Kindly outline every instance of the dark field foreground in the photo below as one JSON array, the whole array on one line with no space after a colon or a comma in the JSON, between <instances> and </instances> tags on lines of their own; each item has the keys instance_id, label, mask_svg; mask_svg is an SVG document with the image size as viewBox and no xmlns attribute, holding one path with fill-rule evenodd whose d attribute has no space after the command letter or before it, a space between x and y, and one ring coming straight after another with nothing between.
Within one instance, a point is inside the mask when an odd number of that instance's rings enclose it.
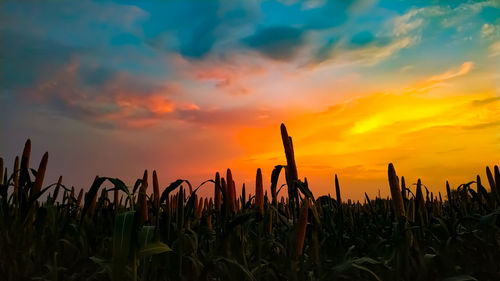
<instances>
[{"instance_id":1,"label":"dark field foreground","mask_svg":"<svg viewBox=\"0 0 500 281\"><path fill-rule=\"evenodd\" d=\"M482 185L480 177L453 190L447 185L447 195L429 193L420 181L406 187L403 176L399 179L391 163L388 168L388 182L392 198L367 198L364 204L341 200L339 181L335 178L336 198L324 196L315 198L306 181L298 179L291 140L282 124L281 130L288 165L274 167L270 181L263 182L261 171L257 171L255 187L245 189L243 184L240 198L236 196L236 185L229 168L223 178L219 174L195 188L186 180L178 180L165 187L161 193L155 171L150 179L147 172L132 186L128 187L117 178L96 177L92 187L84 194L62 184L62 178L57 184L46 185L43 181L48 159L46 152L37 170L29 169L31 144L28 140L20 160L16 158L13 171L8 171L0 157L0 280L307 280L500 280L500 172L497 165L493 170L486 169L486 180ZM196 195L199 188L214 189L213 198L202 198ZM287 184L278 186L280 171L285 175ZM264 194L264 185L270 185L270 194Z\"/></svg>"}]
</instances>

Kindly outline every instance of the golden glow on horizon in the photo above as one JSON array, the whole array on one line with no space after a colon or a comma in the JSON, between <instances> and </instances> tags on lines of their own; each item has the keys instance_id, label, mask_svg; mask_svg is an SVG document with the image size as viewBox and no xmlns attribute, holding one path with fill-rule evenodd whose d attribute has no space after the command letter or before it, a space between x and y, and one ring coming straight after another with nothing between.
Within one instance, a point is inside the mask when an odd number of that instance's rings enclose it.
<instances>
[{"instance_id":1,"label":"golden glow on horizon","mask_svg":"<svg viewBox=\"0 0 500 281\"><path fill-rule=\"evenodd\" d=\"M448 84L457 81L452 79L465 75L472 69L472 63L466 61L458 69L433 76L421 83L411 91L404 91L400 93L376 93L348 100L320 113L305 113L296 115L285 121L293 140L300 178L306 176L316 192L320 194L332 193L332 175L338 173L342 182L350 189L343 189L347 197L361 199L364 192L373 193L380 189L385 194L387 164L392 161L400 174L406 176L410 184L419 177L436 192L444 190L444 182L448 179L455 185L474 179L475 174L483 174L485 166L497 164L500 157L500 100L496 89L480 93L468 94L472 91L464 88L464 93L449 93L446 86L432 91L420 91L431 83L442 82L446 80ZM285 164L282 145L275 140L279 138L277 123L263 128L249 128L240 130L238 141L246 148L247 155L238 162L239 169L245 169L251 171L256 167L263 167L269 174L275 164ZM468 82L474 84L470 78Z\"/></svg>"}]
</instances>

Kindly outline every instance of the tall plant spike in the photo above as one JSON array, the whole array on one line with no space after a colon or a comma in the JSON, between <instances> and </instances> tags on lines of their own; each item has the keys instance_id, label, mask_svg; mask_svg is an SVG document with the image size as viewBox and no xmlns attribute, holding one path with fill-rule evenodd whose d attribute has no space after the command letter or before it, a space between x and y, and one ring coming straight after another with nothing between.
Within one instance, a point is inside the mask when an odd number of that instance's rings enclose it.
<instances>
[{"instance_id":1,"label":"tall plant spike","mask_svg":"<svg viewBox=\"0 0 500 281\"><path fill-rule=\"evenodd\" d=\"M423 211L425 208L425 204L423 195L422 188L421 180L419 178L417 182L416 199L415 197L416 205L416 209L419 211Z\"/></svg>"},{"instance_id":2,"label":"tall plant spike","mask_svg":"<svg viewBox=\"0 0 500 281\"><path fill-rule=\"evenodd\" d=\"M478 175L477 174L476 179L477 191L479 195L483 198L484 198L485 201L489 203L489 197L488 193L483 185L482 185L480 176Z\"/></svg>"},{"instance_id":3,"label":"tall plant spike","mask_svg":"<svg viewBox=\"0 0 500 281\"><path fill-rule=\"evenodd\" d=\"M390 163L388 167L388 175L391 194L393 205L395 211L396 217L400 218L405 216L405 212L403 200L400 187L399 186L399 181L396 174L394 167L392 163Z\"/></svg>"},{"instance_id":4,"label":"tall plant spike","mask_svg":"<svg viewBox=\"0 0 500 281\"><path fill-rule=\"evenodd\" d=\"M14 164L14 171L13 169L14 175L14 180L13 178L14 186L14 195L16 199L19 193L19 189L20 173L20 167L19 158L20 157L16 156ZM2 166L2 173L3 171L3 164ZM3 176L2 175L1 180L3 180Z\"/></svg>"},{"instance_id":5,"label":"tall plant spike","mask_svg":"<svg viewBox=\"0 0 500 281\"><path fill-rule=\"evenodd\" d=\"M45 153L42 158L37 171L37 175L33 186L32 195L33 196L37 195L41 190L42 187L45 174L48 160L48 152L45 152Z\"/></svg>"},{"instance_id":6,"label":"tall plant spike","mask_svg":"<svg viewBox=\"0 0 500 281\"><path fill-rule=\"evenodd\" d=\"M63 175L59 176L58 183L57 181L56 187L53 194L53 200L56 201L58 196L59 191L62 183L62 176Z\"/></svg>"},{"instance_id":7,"label":"tall plant spike","mask_svg":"<svg viewBox=\"0 0 500 281\"><path fill-rule=\"evenodd\" d=\"M137 202L139 214L141 218L144 222L148 221L148 213L147 198L146 194L148 185L148 174L147 170L145 170L143 176L139 192L138 198L138 202Z\"/></svg>"},{"instance_id":8,"label":"tall plant spike","mask_svg":"<svg viewBox=\"0 0 500 281\"><path fill-rule=\"evenodd\" d=\"M221 187L223 191L222 205L224 208L223 212L224 211L227 215L229 212L229 194L227 184L225 180L225 178L221 178Z\"/></svg>"},{"instance_id":9,"label":"tall plant spike","mask_svg":"<svg viewBox=\"0 0 500 281\"><path fill-rule=\"evenodd\" d=\"M487 165L486 170L486 171L488 182L490 186L491 193L496 194L497 192L494 178L492 173L489 167Z\"/></svg>"},{"instance_id":10,"label":"tall plant spike","mask_svg":"<svg viewBox=\"0 0 500 281\"><path fill-rule=\"evenodd\" d=\"M294 154L293 145L291 138L288 134L287 130L283 122L280 127L282 139L283 147L284 147L287 165L285 172L287 180L289 200L290 200L290 205L292 209L292 213L295 217L295 208L298 208L298 193L295 184L298 179L297 167L296 166Z\"/></svg>"},{"instance_id":11,"label":"tall plant spike","mask_svg":"<svg viewBox=\"0 0 500 281\"><path fill-rule=\"evenodd\" d=\"M220 188L222 187L221 182L221 180L219 172L216 172L215 178L214 189L214 199L215 207L217 211L220 211L221 207L221 203L222 195Z\"/></svg>"},{"instance_id":12,"label":"tall plant spike","mask_svg":"<svg viewBox=\"0 0 500 281\"><path fill-rule=\"evenodd\" d=\"M242 186L241 197L241 204L243 208L246 203L246 187L244 182Z\"/></svg>"},{"instance_id":13,"label":"tall plant spike","mask_svg":"<svg viewBox=\"0 0 500 281\"><path fill-rule=\"evenodd\" d=\"M451 204L452 200L451 189L448 181L446 181L446 185L447 197L448 200Z\"/></svg>"},{"instance_id":14,"label":"tall plant spike","mask_svg":"<svg viewBox=\"0 0 500 281\"><path fill-rule=\"evenodd\" d=\"M115 190L113 192L113 201L115 210L119 210L118 209L120 205L119 198L119 191L116 187Z\"/></svg>"},{"instance_id":15,"label":"tall plant spike","mask_svg":"<svg viewBox=\"0 0 500 281\"><path fill-rule=\"evenodd\" d=\"M159 208L160 193L159 188L159 184L156 171L155 169L153 172L153 203L156 210L160 209Z\"/></svg>"},{"instance_id":16,"label":"tall plant spike","mask_svg":"<svg viewBox=\"0 0 500 281\"><path fill-rule=\"evenodd\" d=\"M288 134L287 130L284 124L282 123L280 127L281 131L282 140L285 152L285 154L287 162L288 172L291 179L295 181L298 179L297 169L296 167L294 154L292 141Z\"/></svg>"},{"instance_id":17,"label":"tall plant spike","mask_svg":"<svg viewBox=\"0 0 500 281\"><path fill-rule=\"evenodd\" d=\"M255 197L255 205L258 211L262 214L264 214L264 197L263 184L263 180L261 170L259 167L257 170L256 178Z\"/></svg>"},{"instance_id":18,"label":"tall plant spike","mask_svg":"<svg viewBox=\"0 0 500 281\"><path fill-rule=\"evenodd\" d=\"M32 140L28 139L25 144L21 160L20 175L20 186L25 186L29 179L29 165L31 149L31 141Z\"/></svg>"},{"instance_id":19,"label":"tall plant spike","mask_svg":"<svg viewBox=\"0 0 500 281\"><path fill-rule=\"evenodd\" d=\"M233 213L234 211L235 213L237 205L236 207L236 200L237 202L236 197L236 191L235 182L233 179L231 182L231 206Z\"/></svg>"},{"instance_id":20,"label":"tall plant spike","mask_svg":"<svg viewBox=\"0 0 500 281\"><path fill-rule=\"evenodd\" d=\"M340 188L340 187L337 174L335 174L335 182L336 198L337 202L339 205L339 207L342 203Z\"/></svg>"},{"instance_id":21,"label":"tall plant spike","mask_svg":"<svg viewBox=\"0 0 500 281\"><path fill-rule=\"evenodd\" d=\"M401 190L403 201L404 203L407 199L407 192L406 188L405 179L403 175L401 178Z\"/></svg>"},{"instance_id":22,"label":"tall plant spike","mask_svg":"<svg viewBox=\"0 0 500 281\"><path fill-rule=\"evenodd\" d=\"M235 192L234 183L231 170L228 167L226 174L226 179L227 189L226 191L228 195L227 206L229 214L230 213L234 212L235 206L235 197L234 190Z\"/></svg>"}]
</instances>

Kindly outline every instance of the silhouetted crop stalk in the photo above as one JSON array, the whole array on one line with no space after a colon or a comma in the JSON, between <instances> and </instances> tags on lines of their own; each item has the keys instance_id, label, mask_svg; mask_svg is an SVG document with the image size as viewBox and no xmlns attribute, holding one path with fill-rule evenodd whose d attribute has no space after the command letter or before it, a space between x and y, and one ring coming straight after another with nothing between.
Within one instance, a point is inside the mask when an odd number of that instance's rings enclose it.
<instances>
[{"instance_id":1,"label":"silhouetted crop stalk","mask_svg":"<svg viewBox=\"0 0 500 281\"><path fill-rule=\"evenodd\" d=\"M13 194L14 192L14 198L17 200L19 192L20 167L19 158L20 157L16 156L14 164L14 170L13 168L14 178L13 180L14 184L14 189ZM3 171L3 166L2 168L2 173ZM2 179L3 181L3 176Z\"/></svg>"},{"instance_id":2,"label":"silhouetted crop stalk","mask_svg":"<svg viewBox=\"0 0 500 281\"><path fill-rule=\"evenodd\" d=\"M102 208L106 208L108 206L108 202L107 191L106 189L102 189L101 191L100 202ZM70 194L71 200L71 201L75 200L74 191L74 187L72 187L71 196Z\"/></svg>"},{"instance_id":3,"label":"silhouetted crop stalk","mask_svg":"<svg viewBox=\"0 0 500 281\"><path fill-rule=\"evenodd\" d=\"M119 191L116 187L113 191L113 201L115 212L116 213L119 209L120 206Z\"/></svg>"},{"instance_id":4,"label":"silhouetted crop stalk","mask_svg":"<svg viewBox=\"0 0 500 281\"><path fill-rule=\"evenodd\" d=\"M178 195L177 202L177 226L178 224L177 230L178 228L177 234L179 238L179 242L178 259L179 268L178 275L182 277L182 265L184 242L183 237L184 239L184 191L182 186L181 186L179 191L177 195Z\"/></svg>"},{"instance_id":5,"label":"silhouetted crop stalk","mask_svg":"<svg viewBox=\"0 0 500 281\"><path fill-rule=\"evenodd\" d=\"M257 210L263 215L264 213L264 199L263 182L261 170L259 167L257 170L256 179L255 198L255 205Z\"/></svg>"},{"instance_id":6,"label":"silhouetted crop stalk","mask_svg":"<svg viewBox=\"0 0 500 281\"><path fill-rule=\"evenodd\" d=\"M416 199L415 197L416 204L416 208L417 212L423 212L425 209L425 204L423 195L422 188L421 180L419 178L417 182L416 195Z\"/></svg>"},{"instance_id":7,"label":"silhouetted crop stalk","mask_svg":"<svg viewBox=\"0 0 500 281\"><path fill-rule=\"evenodd\" d=\"M487 191L483 185L482 185L480 176L478 175L477 174L476 179L477 193L478 193L480 200L479 204L487 204L487 206L482 206L489 209L492 208L493 208L492 203L490 199L490 197Z\"/></svg>"},{"instance_id":8,"label":"silhouetted crop stalk","mask_svg":"<svg viewBox=\"0 0 500 281\"><path fill-rule=\"evenodd\" d=\"M340 188L337 174L335 174L335 182L336 198L337 202L339 206L339 210L341 211L341 207L340 207L342 203L341 196Z\"/></svg>"},{"instance_id":9,"label":"silhouetted crop stalk","mask_svg":"<svg viewBox=\"0 0 500 281\"><path fill-rule=\"evenodd\" d=\"M408 200L407 197L407 192L406 188L405 179L403 175L401 178L401 190L402 198L404 203Z\"/></svg>"},{"instance_id":10,"label":"silhouetted crop stalk","mask_svg":"<svg viewBox=\"0 0 500 281\"><path fill-rule=\"evenodd\" d=\"M340 187L338 177L336 173L335 175L335 189L336 195L337 207L339 223L337 226L338 231L340 234L340 243L343 244L343 239L342 234L344 230L344 216L342 203Z\"/></svg>"},{"instance_id":11,"label":"silhouetted crop stalk","mask_svg":"<svg viewBox=\"0 0 500 281\"><path fill-rule=\"evenodd\" d=\"M388 175L391 194L393 206L395 212L396 218L400 219L400 218L405 216L405 212L403 200L400 187L399 186L399 181L396 174L394 167L392 163L390 163L388 167Z\"/></svg>"},{"instance_id":12,"label":"silhouetted crop stalk","mask_svg":"<svg viewBox=\"0 0 500 281\"><path fill-rule=\"evenodd\" d=\"M201 217L202 212L204 207L204 198L202 197L200 197L198 201L198 206L197 204L195 215L196 219L198 219L198 221Z\"/></svg>"},{"instance_id":13,"label":"silhouetted crop stalk","mask_svg":"<svg viewBox=\"0 0 500 281\"><path fill-rule=\"evenodd\" d=\"M342 231L342 227L344 219L344 214L342 210L342 198L340 194L340 188L339 179L337 176L337 174L335 174L335 194L337 199L338 209L339 214L341 223L339 226L340 227L340 231Z\"/></svg>"},{"instance_id":14,"label":"silhouetted crop stalk","mask_svg":"<svg viewBox=\"0 0 500 281\"><path fill-rule=\"evenodd\" d=\"M222 188L220 176L219 172L217 172L215 176L214 191L214 198L215 208L218 212L219 211L221 210L221 204L222 194L220 189Z\"/></svg>"},{"instance_id":15,"label":"silhouetted crop stalk","mask_svg":"<svg viewBox=\"0 0 500 281\"><path fill-rule=\"evenodd\" d=\"M227 182L226 183L226 193L228 198L227 203L227 213L230 214L234 213L235 209L235 190L234 183L231 170L227 168L226 178Z\"/></svg>"},{"instance_id":16,"label":"silhouetted crop stalk","mask_svg":"<svg viewBox=\"0 0 500 281\"><path fill-rule=\"evenodd\" d=\"M159 212L159 205L160 197L159 184L157 174L155 169L153 172L153 204L156 211Z\"/></svg>"},{"instance_id":17,"label":"silhouetted crop stalk","mask_svg":"<svg viewBox=\"0 0 500 281\"><path fill-rule=\"evenodd\" d=\"M241 203L241 208L243 209L245 207L246 201L246 188L245 183L243 183L241 191L240 201Z\"/></svg>"},{"instance_id":18,"label":"silhouetted crop stalk","mask_svg":"<svg viewBox=\"0 0 500 281\"><path fill-rule=\"evenodd\" d=\"M287 161L286 174L290 204L292 210L292 214L295 214L294 208L298 208L298 194L297 189L295 184L298 180L298 175L296 166L292 141L288 134L287 130L283 122L280 127L283 145L285 151L286 161Z\"/></svg>"},{"instance_id":19,"label":"silhouetted crop stalk","mask_svg":"<svg viewBox=\"0 0 500 281\"><path fill-rule=\"evenodd\" d=\"M303 202L302 208L301 208L298 221L295 228L294 240L293 247L294 245L293 253L292 255L295 260L301 256L302 256L305 238L308 219L309 203L309 199L304 199Z\"/></svg>"},{"instance_id":20,"label":"silhouetted crop stalk","mask_svg":"<svg viewBox=\"0 0 500 281\"><path fill-rule=\"evenodd\" d=\"M147 170L145 170L143 176L140 187L137 202L137 208L139 215L140 219L144 222L148 222L148 213L147 198L146 191L147 193L148 181L148 174Z\"/></svg>"},{"instance_id":21,"label":"silhouetted crop stalk","mask_svg":"<svg viewBox=\"0 0 500 281\"><path fill-rule=\"evenodd\" d=\"M221 187L223 195L222 199L221 210L222 210L224 215L227 216L229 213L229 197L227 184L225 180L225 178L221 178Z\"/></svg>"},{"instance_id":22,"label":"silhouetted crop stalk","mask_svg":"<svg viewBox=\"0 0 500 281\"><path fill-rule=\"evenodd\" d=\"M53 201L55 202L57 199L60 189L62 182L62 176L63 175L59 176L58 181L56 185L55 189L53 193Z\"/></svg>"},{"instance_id":23,"label":"silhouetted crop stalk","mask_svg":"<svg viewBox=\"0 0 500 281\"><path fill-rule=\"evenodd\" d=\"M447 197L448 201L450 204L451 206L453 202L452 200L452 196L450 186L448 181L446 181L446 185Z\"/></svg>"},{"instance_id":24,"label":"silhouetted crop stalk","mask_svg":"<svg viewBox=\"0 0 500 281\"><path fill-rule=\"evenodd\" d=\"M37 173L33 187L32 191L31 196L34 196L40 193L43 183L46 170L48 161L48 152L45 152L45 153L42 158L38 168Z\"/></svg>"},{"instance_id":25,"label":"silhouetted crop stalk","mask_svg":"<svg viewBox=\"0 0 500 281\"><path fill-rule=\"evenodd\" d=\"M495 180L491 171L489 167L486 167L486 173L492 196L495 200L493 201L499 202L500 197L499 190L497 190Z\"/></svg>"},{"instance_id":26,"label":"silhouetted crop stalk","mask_svg":"<svg viewBox=\"0 0 500 281\"><path fill-rule=\"evenodd\" d=\"M237 208L236 203L237 205L236 194L236 190L235 183L234 179L233 179L230 186L231 188L231 209L233 213L235 213L237 212Z\"/></svg>"},{"instance_id":27,"label":"silhouetted crop stalk","mask_svg":"<svg viewBox=\"0 0 500 281\"><path fill-rule=\"evenodd\" d=\"M25 144L21 160L20 174L20 178L19 182L20 186L26 186L29 181L29 165L31 149L31 141L32 140L28 139Z\"/></svg>"}]
</instances>

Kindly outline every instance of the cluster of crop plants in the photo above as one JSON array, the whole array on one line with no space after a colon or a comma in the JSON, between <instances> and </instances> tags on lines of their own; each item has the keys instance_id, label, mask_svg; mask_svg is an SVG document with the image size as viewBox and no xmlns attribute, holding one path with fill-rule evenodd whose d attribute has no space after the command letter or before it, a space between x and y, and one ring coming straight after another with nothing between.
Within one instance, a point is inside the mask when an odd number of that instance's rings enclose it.
<instances>
[{"instance_id":1,"label":"cluster of crop plants","mask_svg":"<svg viewBox=\"0 0 500 281\"><path fill-rule=\"evenodd\" d=\"M265 190L261 170L257 170L255 188L248 194L244 184L237 197L235 180L230 169L194 188L189 181L180 179L161 189L155 171L150 178L147 172L130 187L118 178L96 177L88 191L76 192L62 183L62 177L54 184L44 185L44 177L48 161L48 152L44 155L37 170L30 168L31 141L26 142L21 158L17 157L10 173L0 157L0 279L7 280L292 280L441 280L455 281L476 280L500 280L500 174L498 166L486 168L487 186L479 177L452 190L447 183L445 197L431 192L419 181L407 186L403 177L399 178L392 164L388 165L388 182L391 198L369 198L367 194L364 203L341 200L339 180L335 175L335 196L314 196L306 180L299 179L295 162L292 141L283 124L281 130L287 164L275 166L271 176L269 194ZM213 188L213 196L204 199L197 193L200 188ZM277 186L281 171L285 174L286 183Z\"/></svg>"}]
</instances>

